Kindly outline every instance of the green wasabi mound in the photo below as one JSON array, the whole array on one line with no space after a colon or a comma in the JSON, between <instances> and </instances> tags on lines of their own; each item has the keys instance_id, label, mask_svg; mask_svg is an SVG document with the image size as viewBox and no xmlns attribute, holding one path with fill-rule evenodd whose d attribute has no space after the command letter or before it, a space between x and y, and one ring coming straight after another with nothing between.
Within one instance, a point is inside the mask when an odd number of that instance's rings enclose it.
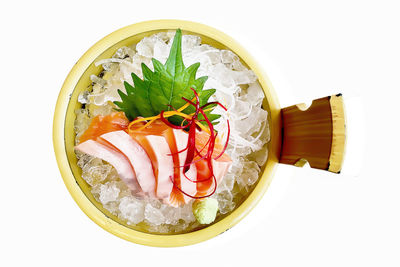
<instances>
[{"instance_id":1,"label":"green wasabi mound","mask_svg":"<svg viewBox=\"0 0 400 267\"><path fill-rule=\"evenodd\" d=\"M193 213L197 221L201 224L209 224L213 222L215 220L218 209L218 202L216 199L212 198L207 198L203 199L198 199L194 201L192 208Z\"/></svg>"}]
</instances>

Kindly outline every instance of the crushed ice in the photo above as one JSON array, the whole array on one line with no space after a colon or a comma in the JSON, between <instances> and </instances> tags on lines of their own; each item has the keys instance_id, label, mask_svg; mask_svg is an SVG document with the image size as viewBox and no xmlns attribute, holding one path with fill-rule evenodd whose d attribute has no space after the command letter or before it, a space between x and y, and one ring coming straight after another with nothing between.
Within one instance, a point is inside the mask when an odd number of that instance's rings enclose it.
<instances>
[{"instance_id":1,"label":"crushed ice","mask_svg":"<svg viewBox=\"0 0 400 267\"><path fill-rule=\"evenodd\" d=\"M185 67L197 62L201 63L197 75L209 77L203 88L215 88L216 92L212 100L220 102L229 108L227 114L220 108L216 108L214 112L222 115L220 123L215 126L220 135L225 138L227 134L226 119L230 120L231 132L227 153L231 156L233 163L231 168L219 185L214 196L219 202L219 212L224 215L235 208L235 199L248 192L257 181L260 173L260 166L264 165L267 159L267 144L270 138L267 118L268 112L262 108L264 94L255 74L244 66L237 55L228 50L220 50L205 44L201 44L200 36L182 35L182 51ZM171 207L157 200L145 199L138 199L131 195L129 189L120 181L114 167L98 159L78 153L78 166L82 168L82 176L91 187L93 195L109 211L129 224L147 223L152 231L159 232L182 231L189 227L195 227L196 223L192 211L191 203L178 208ZM125 90L122 82L127 81L132 83L131 71L142 78L141 64L144 63L152 69L151 57L154 57L164 64L167 59L174 35L173 31L159 33L143 38L138 44L118 49L112 58L98 61L95 65L102 65L104 71L100 76L91 75L93 91L83 91L77 101L86 104L85 108L76 111L75 131L78 138L87 128L92 118L97 115L107 115L115 108L111 101L120 100L117 89Z\"/></svg>"}]
</instances>

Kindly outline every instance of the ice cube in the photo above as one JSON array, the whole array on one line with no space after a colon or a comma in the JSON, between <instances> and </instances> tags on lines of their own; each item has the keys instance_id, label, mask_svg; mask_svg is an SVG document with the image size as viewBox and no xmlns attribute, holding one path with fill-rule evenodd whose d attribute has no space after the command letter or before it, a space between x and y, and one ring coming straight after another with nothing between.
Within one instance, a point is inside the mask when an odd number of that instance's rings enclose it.
<instances>
[{"instance_id":1,"label":"ice cube","mask_svg":"<svg viewBox=\"0 0 400 267\"><path fill-rule=\"evenodd\" d=\"M119 202L117 201L111 201L113 202L109 202L105 204L103 204L103 207L113 214L116 215L117 215L117 214L119 210Z\"/></svg>"},{"instance_id":2,"label":"ice cube","mask_svg":"<svg viewBox=\"0 0 400 267\"><path fill-rule=\"evenodd\" d=\"M163 223L165 219L160 209L153 207L149 202L147 205L146 203L144 215L146 220L150 223L157 225L159 225Z\"/></svg>"},{"instance_id":3,"label":"ice cube","mask_svg":"<svg viewBox=\"0 0 400 267\"><path fill-rule=\"evenodd\" d=\"M94 95L98 95L104 93L105 89L104 88L105 85L103 85L99 83L94 83L92 87L93 90L92 91L88 98L90 99L88 100L91 100L91 96Z\"/></svg>"},{"instance_id":4,"label":"ice cube","mask_svg":"<svg viewBox=\"0 0 400 267\"><path fill-rule=\"evenodd\" d=\"M144 214L145 210L144 203L141 201L131 196L127 196L122 198L119 205L120 217L123 219L127 220L132 223L135 224L139 223L144 220Z\"/></svg>"},{"instance_id":5,"label":"ice cube","mask_svg":"<svg viewBox=\"0 0 400 267\"><path fill-rule=\"evenodd\" d=\"M99 200L100 192L100 188L102 184L100 183L98 184L96 184L92 186L91 191L92 194L97 201L101 201Z\"/></svg>"},{"instance_id":6,"label":"ice cube","mask_svg":"<svg viewBox=\"0 0 400 267\"><path fill-rule=\"evenodd\" d=\"M89 76L91 77L90 78L93 83L96 83L102 86L104 86L106 83L107 82L103 79L93 74Z\"/></svg>"},{"instance_id":7,"label":"ice cube","mask_svg":"<svg viewBox=\"0 0 400 267\"><path fill-rule=\"evenodd\" d=\"M85 109L80 109L75 111L76 117L76 118L74 122L74 130L76 134L76 139L80 139L79 138L88 127L91 121L87 110Z\"/></svg>"},{"instance_id":8,"label":"ice cube","mask_svg":"<svg viewBox=\"0 0 400 267\"><path fill-rule=\"evenodd\" d=\"M255 83L250 84L247 90L246 94L244 94L242 98L252 104L256 106L260 106L262 102L265 97L264 93L259 83L255 82Z\"/></svg>"},{"instance_id":9,"label":"ice cube","mask_svg":"<svg viewBox=\"0 0 400 267\"><path fill-rule=\"evenodd\" d=\"M243 156L247 155L252 152L252 148L248 146L240 146L242 147L237 147L236 149L236 153L241 156Z\"/></svg>"},{"instance_id":10,"label":"ice cube","mask_svg":"<svg viewBox=\"0 0 400 267\"><path fill-rule=\"evenodd\" d=\"M180 208L177 208L173 207L163 204L160 209L164 216L166 225L167 224L176 224L179 222L180 214Z\"/></svg>"},{"instance_id":11,"label":"ice cube","mask_svg":"<svg viewBox=\"0 0 400 267\"><path fill-rule=\"evenodd\" d=\"M241 60L237 60L233 61L230 65L230 69L238 71L243 71L248 69L239 61Z\"/></svg>"},{"instance_id":12,"label":"ice cube","mask_svg":"<svg viewBox=\"0 0 400 267\"><path fill-rule=\"evenodd\" d=\"M76 153L78 160L77 165L81 168L83 168L87 163L93 159L93 157L87 154L81 153L83 152L76 151Z\"/></svg>"},{"instance_id":13,"label":"ice cube","mask_svg":"<svg viewBox=\"0 0 400 267\"><path fill-rule=\"evenodd\" d=\"M229 109L231 110L229 111L233 113L237 120L239 120L247 118L251 115L252 107L252 106L251 102L247 101L245 101L237 100L234 104L233 108Z\"/></svg>"},{"instance_id":14,"label":"ice cube","mask_svg":"<svg viewBox=\"0 0 400 267\"><path fill-rule=\"evenodd\" d=\"M248 158L254 160L259 166L263 166L266 162L268 157L268 152L267 143L265 143L260 149L254 152L248 156Z\"/></svg>"},{"instance_id":15,"label":"ice cube","mask_svg":"<svg viewBox=\"0 0 400 267\"><path fill-rule=\"evenodd\" d=\"M158 39L164 42L165 43L167 43L170 39L170 37L167 32L158 32L160 33L156 33L154 36Z\"/></svg>"},{"instance_id":16,"label":"ice cube","mask_svg":"<svg viewBox=\"0 0 400 267\"><path fill-rule=\"evenodd\" d=\"M153 57L158 60L162 63L164 64L169 55L170 49L170 48L166 43L161 41L157 41L154 45L154 48Z\"/></svg>"},{"instance_id":17,"label":"ice cube","mask_svg":"<svg viewBox=\"0 0 400 267\"><path fill-rule=\"evenodd\" d=\"M101 105L97 105L93 104L93 105L90 110L91 110L91 116L94 117L100 115L107 115L111 113L115 107L115 105L111 102L106 102L105 104Z\"/></svg>"},{"instance_id":18,"label":"ice cube","mask_svg":"<svg viewBox=\"0 0 400 267\"><path fill-rule=\"evenodd\" d=\"M195 218L193 214L192 207L192 201L186 204L182 207L180 209L180 218L186 222L191 222L195 220Z\"/></svg>"},{"instance_id":19,"label":"ice cube","mask_svg":"<svg viewBox=\"0 0 400 267\"><path fill-rule=\"evenodd\" d=\"M246 118L244 118L235 122L235 128L241 133L243 137L248 137L252 134L256 132L259 132L261 127L261 123L267 119L268 112L263 109L257 107L253 107L252 110L251 115Z\"/></svg>"},{"instance_id":20,"label":"ice cube","mask_svg":"<svg viewBox=\"0 0 400 267\"><path fill-rule=\"evenodd\" d=\"M83 166L82 171L82 177L88 184L92 186L101 182L105 180L110 172L112 167L108 164L103 163L101 159L96 158L91 159L86 165Z\"/></svg>"},{"instance_id":21,"label":"ice cube","mask_svg":"<svg viewBox=\"0 0 400 267\"><path fill-rule=\"evenodd\" d=\"M78 102L82 104L84 104L88 103L89 99L88 101L88 97L90 93L90 92L86 90L82 92L81 92L78 97Z\"/></svg>"},{"instance_id":22,"label":"ice cube","mask_svg":"<svg viewBox=\"0 0 400 267\"><path fill-rule=\"evenodd\" d=\"M209 50L206 55L209 59L210 63L214 65L216 64L220 64L225 67L226 67L225 65L221 63L221 56L219 51L217 50Z\"/></svg>"},{"instance_id":23,"label":"ice cube","mask_svg":"<svg viewBox=\"0 0 400 267\"><path fill-rule=\"evenodd\" d=\"M226 64L228 63L232 63L239 60L239 57L231 51L229 50L222 50L220 51L221 59L222 63Z\"/></svg>"},{"instance_id":24,"label":"ice cube","mask_svg":"<svg viewBox=\"0 0 400 267\"><path fill-rule=\"evenodd\" d=\"M149 232L160 233L166 233L170 232L169 228L170 228L169 226L164 224L159 224L161 225L149 225L148 230Z\"/></svg>"},{"instance_id":25,"label":"ice cube","mask_svg":"<svg viewBox=\"0 0 400 267\"><path fill-rule=\"evenodd\" d=\"M151 69L153 70L153 66L150 58L148 58L138 54L135 54L134 58L133 56L132 67L133 72L141 78L143 78L142 69L141 64L143 63Z\"/></svg>"},{"instance_id":26,"label":"ice cube","mask_svg":"<svg viewBox=\"0 0 400 267\"><path fill-rule=\"evenodd\" d=\"M231 211L232 211L235 206L235 202L234 204L233 199L231 192L226 190L221 192L216 196L217 198L219 207L219 211L221 214L225 214Z\"/></svg>"},{"instance_id":27,"label":"ice cube","mask_svg":"<svg viewBox=\"0 0 400 267\"><path fill-rule=\"evenodd\" d=\"M109 181L120 181L119 175L118 174L115 168L112 167L112 168L109 174L108 175L106 180ZM122 193L122 190L120 187L121 191ZM126 185L123 183L122 183L122 184Z\"/></svg>"},{"instance_id":28,"label":"ice cube","mask_svg":"<svg viewBox=\"0 0 400 267\"><path fill-rule=\"evenodd\" d=\"M253 83L257 80L257 78L253 71L249 70L245 70L239 71L232 70L230 75L231 75L236 85L248 84Z\"/></svg>"},{"instance_id":29,"label":"ice cube","mask_svg":"<svg viewBox=\"0 0 400 267\"><path fill-rule=\"evenodd\" d=\"M219 185L218 184L217 192L221 192L225 190L231 191L233 188L235 181L235 175L234 175L231 170L230 172L226 174L223 178L223 179Z\"/></svg>"},{"instance_id":30,"label":"ice cube","mask_svg":"<svg viewBox=\"0 0 400 267\"><path fill-rule=\"evenodd\" d=\"M134 56L135 52L134 50L129 47L124 46L120 48L116 51L116 53L111 57L115 58L124 59L128 57L132 58Z\"/></svg>"},{"instance_id":31,"label":"ice cube","mask_svg":"<svg viewBox=\"0 0 400 267\"><path fill-rule=\"evenodd\" d=\"M122 75L121 79L131 84L133 84L131 73L137 71L137 65L128 61L124 61L119 65L119 69Z\"/></svg>"},{"instance_id":32,"label":"ice cube","mask_svg":"<svg viewBox=\"0 0 400 267\"><path fill-rule=\"evenodd\" d=\"M125 89L122 81L113 81L115 82L106 85L106 89L104 93L98 95L94 95L93 98L93 103L100 106L103 105L109 101L118 101L120 100L120 96L118 94L118 90L125 92Z\"/></svg>"},{"instance_id":33,"label":"ice cube","mask_svg":"<svg viewBox=\"0 0 400 267\"><path fill-rule=\"evenodd\" d=\"M120 192L120 190L118 187L116 182L106 182L106 183L101 185L99 195L100 193L99 199L102 204L106 204L110 202L115 201L117 200Z\"/></svg>"},{"instance_id":34,"label":"ice cube","mask_svg":"<svg viewBox=\"0 0 400 267\"><path fill-rule=\"evenodd\" d=\"M194 48L195 46L199 46L201 42L201 38L199 36L189 35L182 35L182 51L185 52L186 50L190 50Z\"/></svg>"},{"instance_id":35,"label":"ice cube","mask_svg":"<svg viewBox=\"0 0 400 267\"><path fill-rule=\"evenodd\" d=\"M224 64L220 63L213 66L213 69L210 75L212 77L221 84L225 87L229 88L234 87L235 83L234 78L231 71L228 70Z\"/></svg>"},{"instance_id":36,"label":"ice cube","mask_svg":"<svg viewBox=\"0 0 400 267\"><path fill-rule=\"evenodd\" d=\"M144 37L136 46L137 53L140 55L148 58L152 58L153 56L154 42L155 38L153 37Z\"/></svg>"},{"instance_id":37,"label":"ice cube","mask_svg":"<svg viewBox=\"0 0 400 267\"><path fill-rule=\"evenodd\" d=\"M252 185L258 180L259 176L260 169L257 163L253 161L246 161L244 164L243 171L240 175L237 180L238 184L243 187L251 186Z\"/></svg>"}]
</instances>

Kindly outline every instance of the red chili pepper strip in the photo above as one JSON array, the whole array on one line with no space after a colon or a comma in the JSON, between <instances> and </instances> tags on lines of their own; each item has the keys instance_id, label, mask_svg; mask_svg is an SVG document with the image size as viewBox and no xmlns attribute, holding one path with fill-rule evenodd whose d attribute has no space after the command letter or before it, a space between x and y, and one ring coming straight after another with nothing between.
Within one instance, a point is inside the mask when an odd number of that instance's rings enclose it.
<instances>
[{"instance_id":1,"label":"red chili pepper strip","mask_svg":"<svg viewBox=\"0 0 400 267\"><path fill-rule=\"evenodd\" d=\"M192 182L197 183L206 181L210 179L214 179L214 189L210 194L199 197L189 195L180 188L171 177L173 184L180 192L187 196L196 199L205 198L214 194L217 187L217 183L215 175L213 173L212 157L215 145L215 141L218 133L214 133L213 125L206 115L203 109L210 105L218 105L227 111L226 107L218 102L210 102L200 107L199 105L200 101L197 93L192 87L191 89L194 93L196 99L196 103L184 97L181 98L194 107L195 111L190 119L185 119L187 124L179 126L171 124L164 116L164 111L160 112L160 117L163 122L170 127L176 129L188 129L188 142L186 148L174 153L180 153L187 150L187 154L184 165L174 168L184 168L183 175L187 179ZM211 174L209 178L194 181L187 177L186 173L189 169L191 165L202 160L206 160L208 168ZM199 152L196 147L196 130L200 127L196 124L199 122L205 122L209 128L210 132L210 136L207 142ZM222 156L226 149L229 140L230 130L229 120L227 120L228 130L228 136L222 152L214 159L217 159ZM197 118L199 113L203 114L204 119L197 121ZM204 156L200 154L207 146L207 151ZM196 153L200 157L194 161L194 159ZM172 106L168 106L174 110L175 110Z\"/></svg>"},{"instance_id":2,"label":"red chili pepper strip","mask_svg":"<svg viewBox=\"0 0 400 267\"><path fill-rule=\"evenodd\" d=\"M196 152L197 152L199 156L201 156L201 152L205 149L210 142L210 137L209 137L207 142L206 143L202 148L202 149L198 151L197 149Z\"/></svg>"},{"instance_id":3,"label":"red chili pepper strip","mask_svg":"<svg viewBox=\"0 0 400 267\"><path fill-rule=\"evenodd\" d=\"M186 99L187 98L182 97L183 100L193 103L194 106L196 110L194 114L191 119L188 136L188 145L187 143L188 149L187 154L185 162L185 165L183 173L186 173L189 169L194 157L195 151L195 141L196 135L195 137L196 131L196 121L199 111L199 97L196 91L192 88L191 88L196 98L196 104L191 101Z\"/></svg>"},{"instance_id":4,"label":"red chili pepper strip","mask_svg":"<svg viewBox=\"0 0 400 267\"><path fill-rule=\"evenodd\" d=\"M195 183L199 183L207 181L211 179L213 175L212 173L209 177L208 177L204 179L198 180L193 180L186 176L186 173L183 173L183 174L187 180L189 180L191 182ZM201 159L199 159L192 162L192 164L193 164L201 160L203 160L203 158ZM179 167L173 167L176 168L181 168ZM191 166L189 165L184 165L187 166ZM208 160L207 163L208 165ZM212 172L212 167L211 170Z\"/></svg>"},{"instance_id":5,"label":"red chili pepper strip","mask_svg":"<svg viewBox=\"0 0 400 267\"><path fill-rule=\"evenodd\" d=\"M189 148L187 147L179 151L175 152L172 153L172 152L166 155L170 156L181 153L187 150Z\"/></svg>"},{"instance_id":6,"label":"red chili pepper strip","mask_svg":"<svg viewBox=\"0 0 400 267\"><path fill-rule=\"evenodd\" d=\"M230 126L228 118L227 120L228 134L227 139L225 143L224 147L220 154L216 157L213 159L216 160L222 156L226 150L229 141L230 133ZM223 108L226 112L227 110L227 108L220 103L218 102L210 102L206 104L202 106L201 105L201 109L203 109L208 106L214 104L216 104Z\"/></svg>"},{"instance_id":7,"label":"red chili pepper strip","mask_svg":"<svg viewBox=\"0 0 400 267\"><path fill-rule=\"evenodd\" d=\"M212 151L214 148L215 139L214 134L214 129L212 124L209 120L202 108L198 108L198 110L203 116L206 122L209 127L210 131L210 137L213 142L212 149L210 149L210 145L208 151L208 152ZM185 101L194 106L196 106L196 104L189 100L185 98L183 98ZM220 102L215 102L218 103ZM204 105L205 106L208 104ZM223 107L222 104L221 106Z\"/></svg>"},{"instance_id":8,"label":"red chili pepper strip","mask_svg":"<svg viewBox=\"0 0 400 267\"><path fill-rule=\"evenodd\" d=\"M212 176L214 176L212 162L212 156L214 148L215 142L214 129L212 124L208 118L202 108L198 109L205 119L207 124L208 124L210 131L210 143L209 143L207 152L206 157L207 164L209 169Z\"/></svg>"},{"instance_id":9,"label":"red chili pepper strip","mask_svg":"<svg viewBox=\"0 0 400 267\"><path fill-rule=\"evenodd\" d=\"M208 106L211 105L216 104L223 108L226 112L227 110L228 109L219 102L215 102L217 101L213 102L210 102L200 107L202 109L203 109Z\"/></svg>"},{"instance_id":10,"label":"red chili pepper strip","mask_svg":"<svg viewBox=\"0 0 400 267\"><path fill-rule=\"evenodd\" d=\"M190 165L192 162L194 157L195 151L195 135L196 127L194 127L195 123L193 119L189 130L188 142L188 146L187 155L186 157L184 171L182 172L186 173L189 170ZM187 166L188 164L189 166Z\"/></svg>"},{"instance_id":11,"label":"red chili pepper strip","mask_svg":"<svg viewBox=\"0 0 400 267\"><path fill-rule=\"evenodd\" d=\"M175 183L174 179L171 178L173 177L170 177L170 178L172 182L174 187L178 189L179 191L185 195L194 199L200 199L204 198L209 197L215 193L217 186L217 184L215 176L214 175L212 176L214 180L214 187L213 191L209 194L204 196L194 196L190 195L185 192Z\"/></svg>"},{"instance_id":12,"label":"red chili pepper strip","mask_svg":"<svg viewBox=\"0 0 400 267\"><path fill-rule=\"evenodd\" d=\"M184 129L188 127L188 125L180 126L175 125L169 122L164 116L164 111L161 111L160 116L161 121L162 121L167 125L172 128L177 129Z\"/></svg>"}]
</instances>

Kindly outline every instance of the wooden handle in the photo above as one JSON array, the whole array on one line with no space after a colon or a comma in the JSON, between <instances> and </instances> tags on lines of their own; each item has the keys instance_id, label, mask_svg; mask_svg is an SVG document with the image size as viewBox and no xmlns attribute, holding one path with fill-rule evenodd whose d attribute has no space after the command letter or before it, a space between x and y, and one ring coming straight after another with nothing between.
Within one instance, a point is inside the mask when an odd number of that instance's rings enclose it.
<instances>
[{"instance_id":1,"label":"wooden handle","mask_svg":"<svg viewBox=\"0 0 400 267\"><path fill-rule=\"evenodd\" d=\"M332 172L339 173L341 169L344 155L345 143L345 122L344 109L342 95L340 94L314 100L308 110L304 104L296 105L285 108L281 110L282 127L282 146L280 158L280 163L302 166L307 162L313 168L331 171Z\"/></svg>"}]
</instances>

